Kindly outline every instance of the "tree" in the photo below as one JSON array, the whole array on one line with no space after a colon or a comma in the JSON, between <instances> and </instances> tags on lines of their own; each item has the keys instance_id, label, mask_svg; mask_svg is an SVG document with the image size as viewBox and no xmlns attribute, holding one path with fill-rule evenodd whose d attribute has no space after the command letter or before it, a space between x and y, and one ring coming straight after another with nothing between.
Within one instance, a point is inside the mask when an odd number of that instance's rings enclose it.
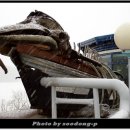
<instances>
[{"instance_id":1,"label":"tree","mask_svg":"<svg viewBox=\"0 0 130 130\"><path fill-rule=\"evenodd\" d=\"M6 112L7 110L7 105L4 99L2 99L1 104L1 110L2 112Z\"/></svg>"},{"instance_id":2,"label":"tree","mask_svg":"<svg viewBox=\"0 0 130 130\"><path fill-rule=\"evenodd\" d=\"M11 101L13 102L11 104L14 110L19 110L28 109L30 105L26 94L20 91L16 92L13 92L13 96Z\"/></svg>"},{"instance_id":3,"label":"tree","mask_svg":"<svg viewBox=\"0 0 130 130\"><path fill-rule=\"evenodd\" d=\"M17 92L13 92L13 94L12 99L7 102L3 99L2 98L1 105L1 112L6 112L10 111L19 110L17 111L28 109L30 108L30 104L27 97L26 93L24 93L21 91L15 91Z\"/></svg>"}]
</instances>

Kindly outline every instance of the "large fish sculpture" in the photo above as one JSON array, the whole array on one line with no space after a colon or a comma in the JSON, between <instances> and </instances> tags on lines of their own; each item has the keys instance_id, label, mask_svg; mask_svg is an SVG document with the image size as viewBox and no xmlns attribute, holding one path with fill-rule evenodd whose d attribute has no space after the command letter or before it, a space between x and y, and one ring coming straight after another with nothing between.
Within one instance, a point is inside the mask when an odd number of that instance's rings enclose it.
<instances>
[{"instance_id":1,"label":"large fish sculpture","mask_svg":"<svg viewBox=\"0 0 130 130\"><path fill-rule=\"evenodd\" d=\"M51 88L46 88L40 84L41 77L81 77L92 78L90 77L97 78L117 78L117 76L106 66L100 62L84 56L72 49L69 41L70 37L63 29L59 23L50 16L42 12L36 10L36 11L30 13L25 20L17 24L0 28L0 52L2 55L9 56L17 68L26 91L31 105L31 108L36 109L41 109L45 112L51 114ZM68 88L65 89L61 88L57 88L57 97L86 98L92 98L92 91L90 90L87 95L83 92L85 90ZM79 110L81 107L81 105L58 105L58 109L59 109L58 113L60 116L64 113L70 110ZM103 91L99 91L100 95L100 102L104 103L108 103L109 97L110 96L108 91L105 92L105 97ZM2 61L1 64L2 66Z\"/></svg>"}]
</instances>

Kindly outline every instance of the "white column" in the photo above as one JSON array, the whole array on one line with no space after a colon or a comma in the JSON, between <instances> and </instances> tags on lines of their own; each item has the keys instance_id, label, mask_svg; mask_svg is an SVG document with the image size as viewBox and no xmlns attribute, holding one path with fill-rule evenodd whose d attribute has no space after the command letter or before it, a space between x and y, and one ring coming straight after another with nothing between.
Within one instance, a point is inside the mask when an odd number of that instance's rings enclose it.
<instances>
[{"instance_id":1,"label":"white column","mask_svg":"<svg viewBox=\"0 0 130 130\"><path fill-rule=\"evenodd\" d=\"M52 85L51 90L51 92L52 96L51 94L52 100L51 101L53 102L51 103L52 105L52 118L57 118L57 110L56 97L56 87L53 87Z\"/></svg>"},{"instance_id":2,"label":"white column","mask_svg":"<svg viewBox=\"0 0 130 130\"><path fill-rule=\"evenodd\" d=\"M130 98L130 57L128 57L128 80L129 92L129 100ZM129 101L129 106L130 104L130 99Z\"/></svg>"},{"instance_id":3,"label":"white column","mask_svg":"<svg viewBox=\"0 0 130 130\"><path fill-rule=\"evenodd\" d=\"M94 88L93 87L93 92L94 104L94 108L95 118L100 118L100 109L99 100L99 96L98 89Z\"/></svg>"}]
</instances>

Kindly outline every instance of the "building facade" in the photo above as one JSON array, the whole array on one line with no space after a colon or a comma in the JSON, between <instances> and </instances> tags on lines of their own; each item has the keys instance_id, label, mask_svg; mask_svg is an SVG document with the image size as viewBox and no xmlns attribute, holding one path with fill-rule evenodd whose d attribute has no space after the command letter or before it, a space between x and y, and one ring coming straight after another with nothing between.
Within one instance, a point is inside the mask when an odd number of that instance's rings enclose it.
<instances>
[{"instance_id":1,"label":"building facade","mask_svg":"<svg viewBox=\"0 0 130 130\"><path fill-rule=\"evenodd\" d=\"M104 63L110 67L113 71L118 73L122 75L124 80L127 85L128 85L128 60L127 56L125 56L123 55L121 50L117 47L114 41L114 34L108 34L110 35L99 36L92 38L82 42L78 43L78 45L83 52L84 52L85 48L88 46L93 49L97 51L100 55L103 63Z\"/></svg>"}]
</instances>

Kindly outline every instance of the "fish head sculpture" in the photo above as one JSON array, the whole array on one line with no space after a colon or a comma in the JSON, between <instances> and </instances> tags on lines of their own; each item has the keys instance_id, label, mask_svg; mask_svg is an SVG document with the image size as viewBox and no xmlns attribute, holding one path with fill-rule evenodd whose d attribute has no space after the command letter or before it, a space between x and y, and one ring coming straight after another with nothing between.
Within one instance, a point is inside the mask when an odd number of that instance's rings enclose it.
<instances>
[{"instance_id":1,"label":"fish head sculpture","mask_svg":"<svg viewBox=\"0 0 130 130\"><path fill-rule=\"evenodd\" d=\"M114 78L116 77L109 68L101 63L90 58L84 56L72 49L69 40L69 36L63 29L59 23L50 16L40 11L35 10L35 11L30 13L25 20L19 23L13 25L0 28L0 54L7 56L9 56L17 68L19 72L22 81L28 96L31 104L31 108L36 109L42 109L45 111L49 110L49 113L51 113L51 87L46 88L41 85L40 81L42 77L48 77L52 76L49 72L61 74L62 76L66 75L70 77L91 77L95 76L101 78L108 76L107 78ZM39 53L39 49L45 50L47 52L42 55L42 61L38 63L39 59L37 61L33 59L36 64L32 70L32 66L23 63L20 58L17 48L19 45L30 45L39 48L36 53ZM49 66L48 68L50 69L47 74L47 67L40 67L45 68L44 72L35 66L43 64L44 54L46 54L48 59L56 60L51 62L44 62L45 66ZM61 105L59 110L62 112L60 113L67 112L71 109L79 108L79 106L69 107L65 105ZM70 92L68 93L63 91L58 93L63 97L70 97ZM0 59L0 65L4 70L6 74L8 69L4 66L2 61ZM105 90L100 96L103 100L107 98L105 96L111 97L104 94ZM88 98L92 98L92 91L90 90L88 94ZM71 92L71 96L75 98L75 93ZM84 95L77 94L76 97L78 98ZM57 64L52 66L52 63L58 63L59 66L57 68ZM32 51L30 49L29 54L31 55ZM52 52L57 55L52 56ZM32 56L30 59L28 58L32 64L31 58L34 56ZM49 71L53 69L55 71ZM48 54L49 50L51 53ZM60 66L62 62L62 67ZM120 101L116 99L115 101ZM102 95L105 97L101 97ZM86 93L85 96L86 99Z\"/></svg>"},{"instance_id":2,"label":"fish head sculpture","mask_svg":"<svg viewBox=\"0 0 130 130\"><path fill-rule=\"evenodd\" d=\"M19 44L34 44L37 46L41 45L40 46L42 49L42 46L47 49L53 51L64 52L68 52L71 48L69 41L69 36L63 29L58 22L48 15L40 11L35 10L35 11L30 13L25 20L19 23L15 24L16 25L7 26L0 28L0 53L8 56L11 49L16 47L18 43Z\"/></svg>"},{"instance_id":3,"label":"fish head sculpture","mask_svg":"<svg viewBox=\"0 0 130 130\"><path fill-rule=\"evenodd\" d=\"M30 45L46 51L49 53L50 50L51 54L53 52L60 55L67 55L71 49L71 47L69 41L69 35L66 33L58 22L50 16L40 11L35 10L35 11L30 13L25 20L19 23L13 25L2 27L0 29L0 54L7 56L9 56L15 65L19 73L21 79L25 88L27 94L29 98L29 100L31 104L31 108L41 108L46 107L47 102L50 101L50 88L46 89L42 86L40 84L40 77L49 76L38 69L31 70L33 69L31 67L26 65L21 61L20 54L17 50L17 46L20 45ZM5 73L7 72L5 67L3 67L3 63L0 59L0 66L4 68ZM33 52L31 51L31 49L29 53ZM49 105L49 109L50 107L50 103Z\"/></svg>"}]
</instances>

